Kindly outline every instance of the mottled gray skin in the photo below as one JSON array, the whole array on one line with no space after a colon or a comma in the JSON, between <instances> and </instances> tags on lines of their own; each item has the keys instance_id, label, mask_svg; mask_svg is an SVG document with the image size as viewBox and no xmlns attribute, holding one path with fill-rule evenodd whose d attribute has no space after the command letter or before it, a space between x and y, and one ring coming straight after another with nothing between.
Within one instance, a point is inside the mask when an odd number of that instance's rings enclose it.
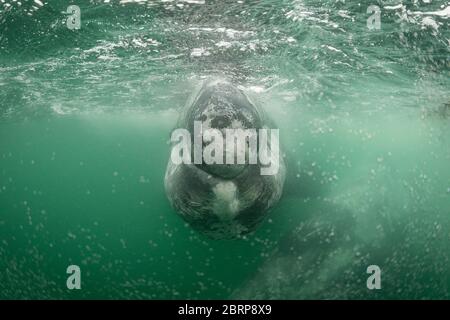
<instances>
[{"instance_id":1,"label":"mottled gray skin","mask_svg":"<svg viewBox=\"0 0 450 320\"><path fill-rule=\"evenodd\" d=\"M230 165L182 164L177 166L169 159L165 177L165 187L167 196L177 213L195 229L211 238L218 239L230 239L239 237L255 230L267 213L277 202L281 198L285 176L285 165L280 149L280 169L276 175L264 176L260 174L260 164ZM176 128L184 128L190 131L192 141L194 137L194 121L202 121L204 128L212 128L221 130L225 136L224 129L229 128L256 129L276 129L265 115L262 110L252 103L244 92L227 82L219 80L205 82L199 92L191 97L182 112Z\"/></svg>"}]
</instances>

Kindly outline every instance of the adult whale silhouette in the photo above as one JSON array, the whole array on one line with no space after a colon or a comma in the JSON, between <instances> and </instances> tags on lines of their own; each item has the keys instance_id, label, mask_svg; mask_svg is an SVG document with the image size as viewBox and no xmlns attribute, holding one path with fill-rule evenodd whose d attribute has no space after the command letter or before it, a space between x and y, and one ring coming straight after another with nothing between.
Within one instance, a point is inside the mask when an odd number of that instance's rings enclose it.
<instances>
[{"instance_id":1,"label":"adult whale silhouette","mask_svg":"<svg viewBox=\"0 0 450 320\"><path fill-rule=\"evenodd\" d=\"M211 238L218 239L228 239L237 238L255 230L271 208L277 203L281 196L285 179L285 164L280 151L277 159L278 171L272 175L261 175L261 163L228 164L182 163L175 163L171 157L168 163L165 178L165 186L167 197L178 214L195 229ZM186 129L190 134L190 138L194 143L194 123L200 122L209 129L216 129L223 133L230 129L266 129L273 128L273 124L260 107L253 103L244 91L225 80L206 80L198 91L191 96L183 110L178 121L177 128ZM273 140L267 147L273 149ZM260 131L256 131L260 140ZM175 145L172 140L172 151Z\"/></svg>"}]
</instances>

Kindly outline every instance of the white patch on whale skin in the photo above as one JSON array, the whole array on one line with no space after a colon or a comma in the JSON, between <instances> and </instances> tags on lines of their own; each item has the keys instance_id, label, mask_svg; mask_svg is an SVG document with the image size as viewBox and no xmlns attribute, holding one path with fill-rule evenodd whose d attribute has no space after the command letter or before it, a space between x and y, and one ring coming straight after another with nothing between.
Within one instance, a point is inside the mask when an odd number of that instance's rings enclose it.
<instances>
[{"instance_id":1,"label":"white patch on whale skin","mask_svg":"<svg viewBox=\"0 0 450 320\"><path fill-rule=\"evenodd\" d=\"M214 204L213 209L214 213L222 220L232 220L239 212L239 201L237 198L237 188L235 184L230 181L218 183L213 189L215 196Z\"/></svg>"}]
</instances>

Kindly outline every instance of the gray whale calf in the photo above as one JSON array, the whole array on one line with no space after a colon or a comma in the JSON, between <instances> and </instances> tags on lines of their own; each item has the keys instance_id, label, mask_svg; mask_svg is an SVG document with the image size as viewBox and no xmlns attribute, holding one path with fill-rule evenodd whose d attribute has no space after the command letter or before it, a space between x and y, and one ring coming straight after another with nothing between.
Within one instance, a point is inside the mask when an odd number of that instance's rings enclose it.
<instances>
[{"instance_id":1,"label":"gray whale calf","mask_svg":"<svg viewBox=\"0 0 450 320\"><path fill-rule=\"evenodd\" d=\"M168 199L177 213L195 229L211 238L218 239L228 239L237 238L255 230L273 206L277 203L281 196L285 179L285 164L280 152L278 141L263 139L262 134L265 129L273 128L273 124L260 108L250 100L244 92L225 80L211 80L205 82L199 91L191 96L181 114L176 127L185 131L190 143L195 144L197 135L195 126L200 123L207 129L226 135L230 130L255 130L258 142L265 140L272 157L275 149L278 153L276 159L276 170L271 174L262 174L265 163L260 162L210 163L190 161L194 157L195 147L184 150L187 161L182 163L172 160L176 146L172 136L171 154L165 176L165 188ZM223 158L227 158L230 151L225 144L225 140L220 140L220 148L224 142ZM248 159L250 151L248 138L245 151ZM236 158L239 151L233 150L232 157ZM261 154L262 146L258 143L257 150ZM202 147L205 148L205 141L201 141Z\"/></svg>"}]
</instances>

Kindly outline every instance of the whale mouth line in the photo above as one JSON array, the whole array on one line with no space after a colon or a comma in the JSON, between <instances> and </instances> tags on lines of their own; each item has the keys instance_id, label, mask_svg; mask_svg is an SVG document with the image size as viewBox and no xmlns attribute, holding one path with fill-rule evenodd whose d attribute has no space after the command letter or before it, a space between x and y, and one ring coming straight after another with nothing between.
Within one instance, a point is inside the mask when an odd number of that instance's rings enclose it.
<instances>
[{"instance_id":1,"label":"whale mouth line","mask_svg":"<svg viewBox=\"0 0 450 320\"><path fill-rule=\"evenodd\" d=\"M246 163L247 164L233 164L235 165L227 164L222 164L204 165L206 164L194 165L199 169L207 174L223 180L233 180L241 176L246 173L249 168L250 164Z\"/></svg>"}]
</instances>

